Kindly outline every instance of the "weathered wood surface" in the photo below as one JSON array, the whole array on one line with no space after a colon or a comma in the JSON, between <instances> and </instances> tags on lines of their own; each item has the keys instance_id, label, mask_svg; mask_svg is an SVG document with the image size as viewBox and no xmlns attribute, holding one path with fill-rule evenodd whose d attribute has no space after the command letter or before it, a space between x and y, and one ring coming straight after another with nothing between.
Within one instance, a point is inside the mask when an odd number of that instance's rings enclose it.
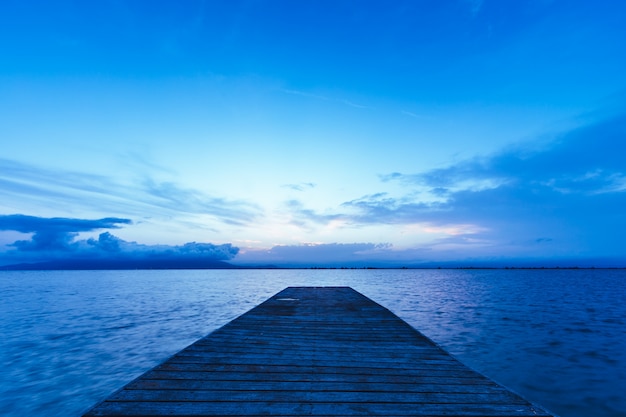
<instances>
[{"instance_id":1,"label":"weathered wood surface","mask_svg":"<svg viewBox=\"0 0 626 417\"><path fill-rule=\"evenodd\" d=\"M368 415L395 416L550 416L546 412L463 365L388 310L348 287L290 287L180 352L132 382L89 411L85 416L252 416L269 415L292 416L345 416Z\"/></svg>"}]
</instances>

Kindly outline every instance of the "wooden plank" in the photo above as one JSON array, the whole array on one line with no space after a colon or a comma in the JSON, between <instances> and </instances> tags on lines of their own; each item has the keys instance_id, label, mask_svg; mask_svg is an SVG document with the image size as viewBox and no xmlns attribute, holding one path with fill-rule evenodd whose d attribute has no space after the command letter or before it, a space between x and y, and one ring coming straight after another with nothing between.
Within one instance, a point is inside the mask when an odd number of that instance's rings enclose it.
<instances>
[{"instance_id":1,"label":"wooden plank","mask_svg":"<svg viewBox=\"0 0 626 417\"><path fill-rule=\"evenodd\" d=\"M348 287L290 287L185 349L135 380L87 412L84 416L147 416L168 415L191 416L254 416L267 415L300 416L304 415L331 416L381 415L390 416L546 416L550 414L465 366L385 308Z\"/></svg>"},{"instance_id":2,"label":"wooden plank","mask_svg":"<svg viewBox=\"0 0 626 417\"><path fill-rule=\"evenodd\" d=\"M105 402L91 412L89 416L258 416L267 415L294 416L370 416L374 415L390 417L399 416L418 416L425 417L454 416L461 417L465 416L484 417L526 417L551 416L539 408L527 409L517 405L469 404L404 404L382 403L334 403L312 404L305 401L283 403L279 402L165 402L149 401L129 403L121 402Z\"/></svg>"},{"instance_id":3,"label":"wooden plank","mask_svg":"<svg viewBox=\"0 0 626 417\"><path fill-rule=\"evenodd\" d=\"M452 369L444 366L430 367L421 367L412 368L410 363L403 367L376 368L365 366L340 367L330 366L326 363L317 365L300 363L296 365L270 364L252 364L230 363L226 364L215 363L180 362L172 360L154 368L155 371L180 371L213 372L237 372L260 373L266 372L283 373L308 373L320 375L325 374L388 375L407 376L434 375L476 378L480 376L466 367L459 365Z\"/></svg>"},{"instance_id":4,"label":"wooden plank","mask_svg":"<svg viewBox=\"0 0 626 417\"><path fill-rule=\"evenodd\" d=\"M309 381L272 381L267 379L251 380L200 380L188 378L180 379L151 379L143 378L126 385L126 390L148 390L152 389L159 390L203 390L226 391L245 390L268 391L304 391L313 389ZM389 392L444 393L480 393L484 394L506 390L501 387L495 387L491 384L485 385L455 384L429 384L423 383L417 384L412 381L403 382L391 382L387 380L383 382L351 381L341 380L337 382L331 381L320 381L316 380L314 390L321 392L331 391L340 392L347 392L351 391L362 392L375 392L380 391Z\"/></svg>"},{"instance_id":5,"label":"wooden plank","mask_svg":"<svg viewBox=\"0 0 626 417\"><path fill-rule=\"evenodd\" d=\"M368 374L339 372L329 373L318 373L314 371L303 373L295 371L273 372L269 370L262 372L247 371L240 372L234 371L228 372L196 371L166 372L154 370L145 374L145 379L164 380L189 380L220 381L224 380L233 381L255 381L259 380L272 381L303 381L361 383L383 383L387 382L412 384L471 385L492 385L489 379L472 376L435 376L428 374L427 376L411 375Z\"/></svg>"},{"instance_id":6,"label":"wooden plank","mask_svg":"<svg viewBox=\"0 0 626 417\"><path fill-rule=\"evenodd\" d=\"M203 355L200 353L191 353L184 355L179 355L171 359L171 363L195 363L202 364L206 363L215 364L248 364L252 365L260 363L264 363L289 366L298 366L304 363L311 363L323 361L324 365L330 367L352 367L356 366L376 369L380 368L384 369L395 365L399 362L393 358L380 358L380 360L371 359L362 361L356 360L330 358L326 359L320 357L314 358L307 356L283 356L261 355L250 354L237 356ZM406 362L407 369L424 369L425 366L435 367L456 365L454 362L442 360L430 359L425 358L422 363L416 364L409 361Z\"/></svg>"},{"instance_id":7,"label":"wooden plank","mask_svg":"<svg viewBox=\"0 0 626 417\"><path fill-rule=\"evenodd\" d=\"M366 391L356 391L352 389L341 391L320 391L313 388L310 382L300 390L258 390L254 389L220 390L151 389L152 390L125 389L110 397L108 401L127 401L131 402L156 401L163 401L163 397L170 401L212 402L217 401L254 401L299 402L304 399L311 403L326 403L330 402L353 403L369 403L376 402L426 404L438 403L463 404L472 403L495 404L525 404L524 400L506 391L484 393L428 392Z\"/></svg>"}]
</instances>

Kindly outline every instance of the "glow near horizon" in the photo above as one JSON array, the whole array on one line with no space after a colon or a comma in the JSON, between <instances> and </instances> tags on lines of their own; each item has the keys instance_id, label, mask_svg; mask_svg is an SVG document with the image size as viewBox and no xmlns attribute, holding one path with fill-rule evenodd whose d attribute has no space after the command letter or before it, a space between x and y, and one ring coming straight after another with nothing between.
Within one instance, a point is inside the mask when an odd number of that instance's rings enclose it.
<instances>
[{"instance_id":1,"label":"glow near horizon","mask_svg":"<svg viewBox=\"0 0 626 417\"><path fill-rule=\"evenodd\" d=\"M624 165L605 158L606 147L626 144L615 139L605 144L591 132L586 142L593 164L557 169L541 161L560 161L560 140L567 142L561 154L586 161L579 148L566 148L579 129L593 131L626 114L626 50L620 16L626 16L626 7L607 2L526 1L507 6L495 2L452 0L434 4L427 2L368 3L196 2L152 8L144 2L80 5L27 2L4 5L2 54L7 62L0 71L0 110L4 116L0 132L6 169L0 214L93 219L112 216L131 219L134 223L112 231L119 238L144 244L180 245L190 241L234 244L243 249L236 259L244 260L251 249L268 250L277 245L382 243L381 260L423 261L466 258L625 257L608 229L608 239L598 231L603 217L617 229L626 222L613 208L602 206L594 195L609 189L613 202L624 202ZM530 158L529 167L508 172L499 160ZM0 244L15 241L15 231L0 231ZM96 236L104 230L80 232L78 239ZM581 195L573 210L566 194ZM607 135L623 135L620 122ZM533 194L543 200L528 201Z\"/></svg>"}]
</instances>

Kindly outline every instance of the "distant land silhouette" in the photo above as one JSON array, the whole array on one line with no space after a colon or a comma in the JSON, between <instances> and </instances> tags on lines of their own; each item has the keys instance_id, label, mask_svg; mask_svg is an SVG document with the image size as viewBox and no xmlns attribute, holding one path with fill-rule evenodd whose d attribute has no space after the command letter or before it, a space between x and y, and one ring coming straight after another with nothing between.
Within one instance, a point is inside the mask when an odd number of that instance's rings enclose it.
<instances>
[{"instance_id":1,"label":"distant land silhouette","mask_svg":"<svg viewBox=\"0 0 626 417\"><path fill-rule=\"evenodd\" d=\"M145 269L237 269L238 267L223 261L199 259L108 259L66 259L62 260L58 260L34 263L23 263L10 265L0 266L0 270L122 270Z\"/></svg>"}]
</instances>

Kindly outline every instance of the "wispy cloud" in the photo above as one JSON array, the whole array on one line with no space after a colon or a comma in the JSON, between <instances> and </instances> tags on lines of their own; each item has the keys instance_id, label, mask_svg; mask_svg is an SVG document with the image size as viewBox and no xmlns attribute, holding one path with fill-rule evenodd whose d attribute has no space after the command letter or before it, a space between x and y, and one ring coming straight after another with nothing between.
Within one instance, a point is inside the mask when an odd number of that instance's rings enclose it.
<instances>
[{"instance_id":1,"label":"wispy cloud","mask_svg":"<svg viewBox=\"0 0 626 417\"><path fill-rule=\"evenodd\" d=\"M319 213L314 210L306 208L302 202L296 199L285 202L285 206L290 216L290 223L294 225L306 228L309 228L313 225L326 225L333 221L340 220L346 217L342 214L336 213Z\"/></svg>"},{"instance_id":2,"label":"wispy cloud","mask_svg":"<svg viewBox=\"0 0 626 417\"><path fill-rule=\"evenodd\" d=\"M470 13L471 11L472 16L476 16L480 11L483 6L484 0L461 0L469 7Z\"/></svg>"},{"instance_id":3,"label":"wispy cloud","mask_svg":"<svg viewBox=\"0 0 626 417\"><path fill-rule=\"evenodd\" d=\"M518 249L530 242L559 242L563 251L574 246L582 239L587 246L585 250L600 253L620 252L618 230L626 229L626 220L621 211L626 205L626 189L624 179L626 175L626 165L620 151L626 136L626 114L561 134L548 146L521 146L511 147L493 155L473 158L443 168L415 174L392 173L381 177L383 182L396 181L410 190L426 190L441 197L439 201L425 204L416 201L388 198L365 198L345 203L359 209L363 221L382 219L390 221L425 221L439 224L467 222L484 227L486 231L478 234L494 241L519 245Z\"/></svg>"},{"instance_id":4,"label":"wispy cloud","mask_svg":"<svg viewBox=\"0 0 626 417\"><path fill-rule=\"evenodd\" d=\"M0 158L0 198L4 201L5 211L10 209L12 201L19 201L20 208L29 201L31 207L39 207L42 201L46 201L46 208L53 212L58 211L66 212L67 207L87 209L92 211L121 213L132 216L143 216L147 211L155 216L177 217L183 214L209 215L221 223L240 225L246 224L261 216L261 209L252 203L241 200L233 200L207 195L197 190L182 187L173 182L159 182L149 177L139 180L121 183L107 177L59 169L47 169Z\"/></svg>"},{"instance_id":5,"label":"wispy cloud","mask_svg":"<svg viewBox=\"0 0 626 417\"><path fill-rule=\"evenodd\" d=\"M437 209L437 205L416 201L411 197L392 197L385 193L377 193L372 195L367 195L360 198L349 201L343 203L341 207L350 209L352 213L350 216L351 221L358 224L408 224L429 221L428 214L433 210Z\"/></svg>"},{"instance_id":6,"label":"wispy cloud","mask_svg":"<svg viewBox=\"0 0 626 417\"><path fill-rule=\"evenodd\" d=\"M572 255L572 250L592 256L615 255L626 256L620 231L626 230L626 217L622 214L626 203L626 164L621 151L626 137L626 114L556 135L551 143L540 146L531 143L509 147L491 155L467 159L443 168L414 173L395 172L379 176L382 183L396 182L407 192L393 195L383 192L366 195L345 202L334 210L321 213L307 208L299 201L291 201L289 205L294 221L307 225L323 225L340 219L344 228L386 225L419 225L420 233L429 233L426 229L433 229L440 238L427 244L432 250L449 250L462 257L462 247L484 253L530 256L547 255L559 256Z\"/></svg>"},{"instance_id":7,"label":"wispy cloud","mask_svg":"<svg viewBox=\"0 0 626 417\"><path fill-rule=\"evenodd\" d=\"M209 196L196 190L189 188L184 188L172 182L156 182L151 179L147 179L142 182L140 190L145 194L145 203L149 204L155 207L173 211L174 212L180 211L192 214L203 214L211 216L226 224L240 225L244 225L260 215L260 210L256 205L239 200L231 200Z\"/></svg>"},{"instance_id":8,"label":"wispy cloud","mask_svg":"<svg viewBox=\"0 0 626 417\"><path fill-rule=\"evenodd\" d=\"M381 177L384 181L399 181L405 184L452 188L460 190L471 190L474 184L489 184L485 186L474 187L480 189L490 189L509 186L521 189L526 188L539 187L554 191L589 195L601 192L621 192L626 166L620 152L626 133L626 115L564 133L557 137L549 146L539 147L518 145L489 156L469 159L447 167L417 174L408 174L394 173Z\"/></svg>"},{"instance_id":9,"label":"wispy cloud","mask_svg":"<svg viewBox=\"0 0 626 417\"><path fill-rule=\"evenodd\" d=\"M362 109L368 109L372 107L364 105L358 104L346 99L332 97L310 93L296 90L288 89L281 89L280 91L287 94L296 95L313 99L339 103L344 104L351 107Z\"/></svg>"},{"instance_id":10,"label":"wispy cloud","mask_svg":"<svg viewBox=\"0 0 626 417\"><path fill-rule=\"evenodd\" d=\"M404 110L403 111L402 109L401 114L412 117L413 118L419 119L423 119L425 117L416 113Z\"/></svg>"},{"instance_id":11,"label":"wispy cloud","mask_svg":"<svg viewBox=\"0 0 626 417\"><path fill-rule=\"evenodd\" d=\"M290 190L299 191L303 191L317 187L316 186L316 184L311 182L302 182L304 183L290 184L285 184L281 187L292 189Z\"/></svg>"}]
</instances>

